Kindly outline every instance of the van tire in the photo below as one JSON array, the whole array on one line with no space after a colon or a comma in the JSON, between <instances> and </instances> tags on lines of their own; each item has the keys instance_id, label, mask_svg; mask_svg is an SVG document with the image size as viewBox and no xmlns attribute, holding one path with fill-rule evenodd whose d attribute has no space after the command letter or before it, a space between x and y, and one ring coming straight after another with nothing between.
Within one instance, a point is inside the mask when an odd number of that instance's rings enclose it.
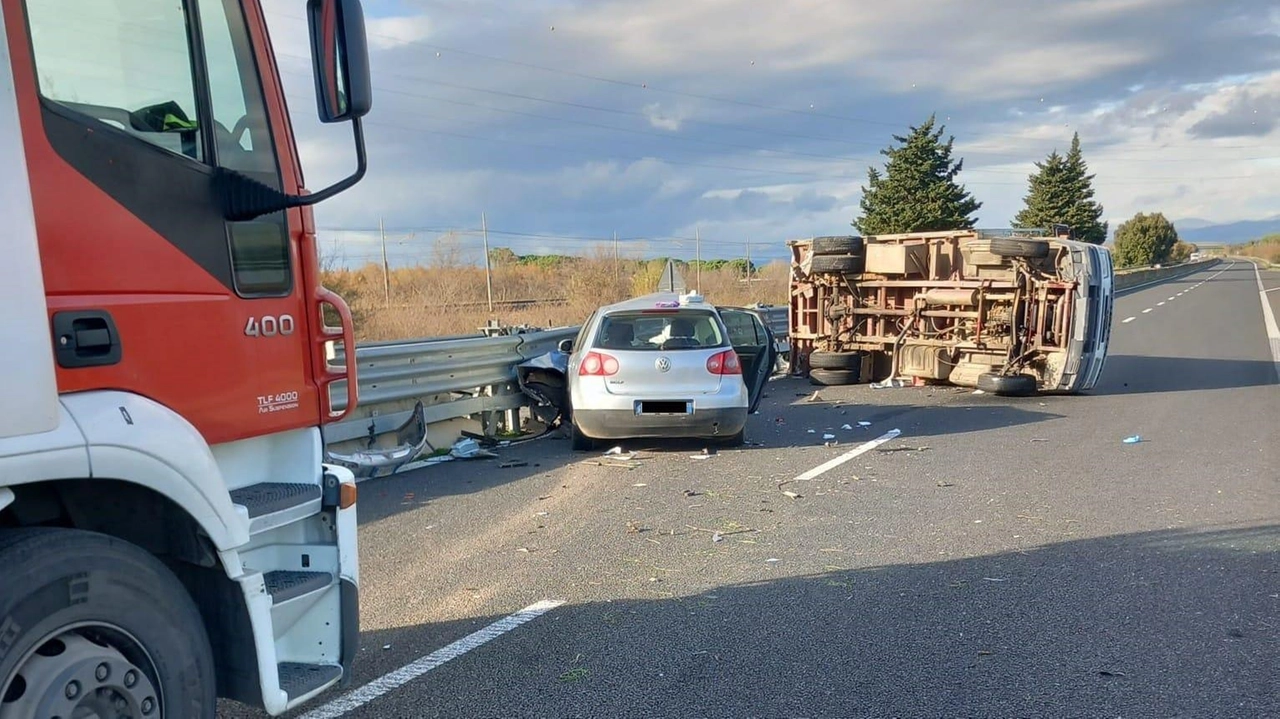
<instances>
[{"instance_id":1,"label":"van tire","mask_svg":"<svg viewBox=\"0 0 1280 719\"><path fill-rule=\"evenodd\" d=\"M977 388L985 392L1001 396L1021 397L1032 396L1037 392L1037 382L1035 378L1025 374L1003 375L992 373L986 373L979 376L977 380Z\"/></svg>"},{"instance_id":2,"label":"van tire","mask_svg":"<svg viewBox=\"0 0 1280 719\"><path fill-rule=\"evenodd\" d=\"M1050 249L1049 243L1041 240L1005 238L992 238L990 242L989 251L995 255L1008 258L1016 257L1025 258L1043 258L1048 256Z\"/></svg>"},{"instance_id":3,"label":"van tire","mask_svg":"<svg viewBox=\"0 0 1280 719\"><path fill-rule=\"evenodd\" d=\"M861 368L864 354L860 352L834 352L815 350L809 354L809 365L811 369L830 370L846 370L859 373Z\"/></svg>"},{"instance_id":4,"label":"van tire","mask_svg":"<svg viewBox=\"0 0 1280 719\"><path fill-rule=\"evenodd\" d=\"M825 236L823 237L815 237L812 242L812 254L816 256L821 255L864 255L865 244L863 238L859 236Z\"/></svg>"},{"instance_id":5,"label":"van tire","mask_svg":"<svg viewBox=\"0 0 1280 719\"><path fill-rule=\"evenodd\" d=\"M812 384L823 386L834 386L849 385L858 383L860 373L852 370L820 369L811 369L809 378Z\"/></svg>"},{"instance_id":6,"label":"van tire","mask_svg":"<svg viewBox=\"0 0 1280 719\"><path fill-rule=\"evenodd\" d=\"M811 259L810 272L820 274L845 273L857 274L863 272L865 267L865 255L814 255Z\"/></svg>"}]
</instances>

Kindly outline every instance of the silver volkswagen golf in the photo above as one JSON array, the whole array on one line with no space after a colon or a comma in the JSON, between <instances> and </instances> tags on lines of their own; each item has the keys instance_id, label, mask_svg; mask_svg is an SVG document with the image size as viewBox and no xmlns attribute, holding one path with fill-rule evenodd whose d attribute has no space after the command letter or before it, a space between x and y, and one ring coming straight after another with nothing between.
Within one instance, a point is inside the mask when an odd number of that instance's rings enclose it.
<instances>
[{"instance_id":1,"label":"silver volkswagen golf","mask_svg":"<svg viewBox=\"0 0 1280 719\"><path fill-rule=\"evenodd\" d=\"M682 437L713 439L730 446L742 445L747 414L754 410L777 357L772 334L759 316L747 309L712 306L696 294L659 293L599 308L583 325L576 339L563 348L569 355L566 378L574 449L591 449L597 440Z\"/></svg>"}]
</instances>

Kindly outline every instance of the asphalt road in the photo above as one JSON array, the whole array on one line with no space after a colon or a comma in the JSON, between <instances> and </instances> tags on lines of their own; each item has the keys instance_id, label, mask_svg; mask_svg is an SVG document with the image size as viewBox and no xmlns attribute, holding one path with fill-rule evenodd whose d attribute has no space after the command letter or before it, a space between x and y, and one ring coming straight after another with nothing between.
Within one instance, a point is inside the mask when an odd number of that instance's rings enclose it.
<instances>
[{"instance_id":1,"label":"asphalt road","mask_svg":"<svg viewBox=\"0 0 1280 719\"><path fill-rule=\"evenodd\" d=\"M446 464L361 486L362 643L353 690L543 599L566 603L351 710L348 717L800 716L1280 717L1280 392L1252 266L1224 263L1214 269L1118 297L1110 354L1099 388L1083 396L1005 399L954 388L824 388L820 392L797 378L776 380L748 430L753 446L695 460L699 445L642 447L632 469L589 464L562 439L547 438L502 451L530 466L500 470L493 460ZM894 428L902 435L807 482L793 478ZM837 435L839 446L824 447L823 432ZM227 704L224 716L255 716ZM1270 272L1267 287L1280 286L1280 273Z\"/></svg>"}]
</instances>

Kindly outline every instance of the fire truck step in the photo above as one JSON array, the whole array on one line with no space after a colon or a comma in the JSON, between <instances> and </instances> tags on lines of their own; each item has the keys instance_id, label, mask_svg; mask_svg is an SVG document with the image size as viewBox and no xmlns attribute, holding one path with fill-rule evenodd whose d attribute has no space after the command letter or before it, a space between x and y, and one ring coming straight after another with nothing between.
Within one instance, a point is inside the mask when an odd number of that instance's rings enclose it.
<instances>
[{"instance_id":1,"label":"fire truck step","mask_svg":"<svg viewBox=\"0 0 1280 719\"><path fill-rule=\"evenodd\" d=\"M250 532L255 534L296 521L315 514L321 510L322 491L319 485L284 483L261 483L230 491L232 503L246 507L250 520Z\"/></svg>"},{"instance_id":2,"label":"fire truck step","mask_svg":"<svg viewBox=\"0 0 1280 719\"><path fill-rule=\"evenodd\" d=\"M340 678L342 674L341 666L334 665L319 665L286 662L277 664L280 688L287 693L291 700L304 695Z\"/></svg>"},{"instance_id":3,"label":"fire truck step","mask_svg":"<svg viewBox=\"0 0 1280 719\"><path fill-rule=\"evenodd\" d=\"M264 577L266 589L273 599L273 604L277 605L290 600L331 586L333 582L333 574L325 572L290 571L279 570L266 573Z\"/></svg>"}]
</instances>

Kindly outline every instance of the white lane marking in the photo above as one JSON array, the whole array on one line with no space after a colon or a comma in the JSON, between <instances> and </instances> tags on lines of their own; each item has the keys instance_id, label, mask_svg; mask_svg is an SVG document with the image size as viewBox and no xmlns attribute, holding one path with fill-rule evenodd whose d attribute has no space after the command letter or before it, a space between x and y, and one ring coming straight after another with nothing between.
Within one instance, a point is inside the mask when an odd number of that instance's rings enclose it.
<instances>
[{"instance_id":1,"label":"white lane marking","mask_svg":"<svg viewBox=\"0 0 1280 719\"><path fill-rule=\"evenodd\" d=\"M1162 301L1162 302L1157 303L1157 306L1163 306L1167 303Z\"/></svg>"},{"instance_id":2,"label":"white lane marking","mask_svg":"<svg viewBox=\"0 0 1280 719\"><path fill-rule=\"evenodd\" d=\"M1172 296L1168 298L1167 301L1173 301L1175 298L1175 296Z\"/></svg>"},{"instance_id":3,"label":"white lane marking","mask_svg":"<svg viewBox=\"0 0 1280 719\"><path fill-rule=\"evenodd\" d=\"M354 710L447 662L479 647L497 637L563 604L564 600L543 600L524 608L490 625L385 675L351 692L305 714L299 719L334 719Z\"/></svg>"},{"instance_id":4,"label":"white lane marking","mask_svg":"<svg viewBox=\"0 0 1280 719\"><path fill-rule=\"evenodd\" d=\"M1280 381L1280 330L1277 326L1277 322L1269 301L1266 295L1267 291L1263 284L1258 264L1254 262L1255 275L1263 311L1264 323L1269 342L1274 365L1278 381Z\"/></svg>"},{"instance_id":5,"label":"white lane marking","mask_svg":"<svg viewBox=\"0 0 1280 719\"><path fill-rule=\"evenodd\" d=\"M1123 320L1122 323L1128 323L1133 321L1137 318L1132 316Z\"/></svg>"},{"instance_id":6,"label":"white lane marking","mask_svg":"<svg viewBox=\"0 0 1280 719\"><path fill-rule=\"evenodd\" d=\"M1280 287L1275 287L1277 288L1273 288L1265 290L1264 289L1264 293L1268 293L1273 292L1280 290Z\"/></svg>"},{"instance_id":7,"label":"white lane marking","mask_svg":"<svg viewBox=\"0 0 1280 719\"><path fill-rule=\"evenodd\" d=\"M895 428L875 439L867 442L827 462L797 476L791 481L809 481L834 468L891 440L900 435L901 431Z\"/></svg>"},{"instance_id":8,"label":"white lane marking","mask_svg":"<svg viewBox=\"0 0 1280 719\"><path fill-rule=\"evenodd\" d=\"M1143 310L1142 309L1142 313L1149 313L1153 311L1153 308L1147 308Z\"/></svg>"}]
</instances>

